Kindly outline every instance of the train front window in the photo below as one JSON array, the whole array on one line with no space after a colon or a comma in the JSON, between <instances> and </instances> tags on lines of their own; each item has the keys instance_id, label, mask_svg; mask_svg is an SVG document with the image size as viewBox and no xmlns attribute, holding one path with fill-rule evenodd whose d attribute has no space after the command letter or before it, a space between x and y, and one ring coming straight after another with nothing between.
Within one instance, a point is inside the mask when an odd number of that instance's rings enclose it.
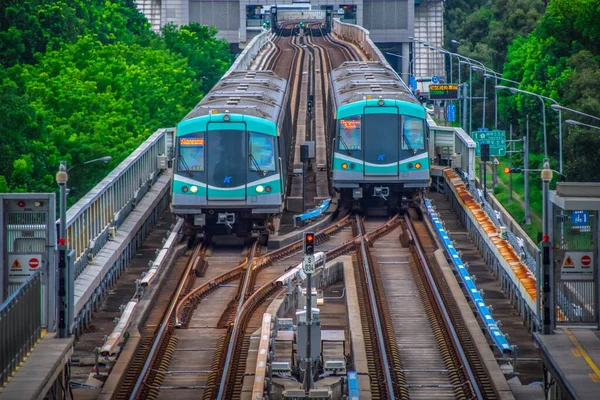
<instances>
[{"instance_id":1,"label":"train front window","mask_svg":"<svg viewBox=\"0 0 600 400\"><path fill-rule=\"evenodd\" d=\"M352 117L343 118L339 120L339 125L338 150L361 150L361 116L350 116Z\"/></svg>"},{"instance_id":2,"label":"train front window","mask_svg":"<svg viewBox=\"0 0 600 400\"><path fill-rule=\"evenodd\" d=\"M424 148L424 127L423 120L418 118L410 117L405 117L403 125L402 149L407 150L420 150Z\"/></svg>"},{"instance_id":3,"label":"train front window","mask_svg":"<svg viewBox=\"0 0 600 400\"><path fill-rule=\"evenodd\" d=\"M189 171L193 172L200 171L204 171L204 133L195 133L193 134L184 136L179 138L179 148L178 171Z\"/></svg>"},{"instance_id":4,"label":"train front window","mask_svg":"<svg viewBox=\"0 0 600 400\"><path fill-rule=\"evenodd\" d=\"M275 137L263 134L250 132L249 160L249 170L254 171L271 172L276 170Z\"/></svg>"}]
</instances>

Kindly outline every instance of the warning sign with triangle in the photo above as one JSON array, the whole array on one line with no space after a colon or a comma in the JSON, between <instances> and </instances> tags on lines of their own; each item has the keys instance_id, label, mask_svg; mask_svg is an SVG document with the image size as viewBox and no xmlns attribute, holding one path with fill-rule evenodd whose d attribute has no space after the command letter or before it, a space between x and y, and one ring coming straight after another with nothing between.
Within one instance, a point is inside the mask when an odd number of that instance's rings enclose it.
<instances>
[{"instance_id":1,"label":"warning sign with triangle","mask_svg":"<svg viewBox=\"0 0 600 400\"><path fill-rule=\"evenodd\" d=\"M569 267L573 268L574 267L574 263L571 257L569 256L568 255L563 263L563 267Z\"/></svg>"},{"instance_id":2,"label":"warning sign with triangle","mask_svg":"<svg viewBox=\"0 0 600 400\"><path fill-rule=\"evenodd\" d=\"M22 269L22 267L18 259L15 258L15 259L11 267L11 269Z\"/></svg>"}]
</instances>

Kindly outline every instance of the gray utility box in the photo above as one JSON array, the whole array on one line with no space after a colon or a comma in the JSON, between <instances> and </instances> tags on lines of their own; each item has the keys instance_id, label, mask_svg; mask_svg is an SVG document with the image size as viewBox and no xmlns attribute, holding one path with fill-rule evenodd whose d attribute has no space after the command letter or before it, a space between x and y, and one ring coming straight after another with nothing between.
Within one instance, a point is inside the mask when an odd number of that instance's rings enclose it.
<instances>
[{"instance_id":1,"label":"gray utility box","mask_svg":"<svg viewBox=\"0 0 600 400\"><path fill-rule=\"evenodd\" d=\"M310 358L313 360L317 360L320 358L321 336L321 328L319 322L311 324L311 354ZM299 359L307 359L307 352L308 325L304 324L298 324L297 329L297 350Z\"/></svg>"}]
</instances>

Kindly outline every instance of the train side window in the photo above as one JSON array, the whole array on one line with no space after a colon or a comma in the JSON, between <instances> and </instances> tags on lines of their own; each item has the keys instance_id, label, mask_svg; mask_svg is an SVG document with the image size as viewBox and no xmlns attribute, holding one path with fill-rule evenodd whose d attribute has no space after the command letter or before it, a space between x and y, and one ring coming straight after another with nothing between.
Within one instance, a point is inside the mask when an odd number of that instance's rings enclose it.
<instances>
[{"instance_id":1,"label":"train side window","mask_svg":"<svg viewBox=\"0 0 600 400\"><path fill-rule=\"evenodd\" d=\"M418 118L410 117L405 117L403 125L402 150L420 150L424 148L424 127L423 120Z\"/></svg>"},{"instance_id":2,"label":"train side window","mask_svg":"<svg viewBox=\"0 0 600 400\"><path fill-rule=\"evenodd\" d=\"M361 115L339 119L339 131L338 150L361 150Z\"/></svg>"},{"instance_id":3,"label":"train side window","mask_svg":"<svg viewBox=\"0 0 600 400\"><path fill-rule=\"evenodd\" d=\"M275 137L263 134L250 132L249 161L249 169L253 172L258 170L267 172L276 171Z\"/></svg>"},{"instance_id":4,"label":"train side window","mask_svg":"<svg viewBox=\"0 0 600 400\"><path fill-rule=\"evenodd\" d=\"M204 171L204 160L205 156L204 147L204 132L200 132L180 137L178 141L179 147L178 170L181 171Z\"/></svg>"}]
</instances>

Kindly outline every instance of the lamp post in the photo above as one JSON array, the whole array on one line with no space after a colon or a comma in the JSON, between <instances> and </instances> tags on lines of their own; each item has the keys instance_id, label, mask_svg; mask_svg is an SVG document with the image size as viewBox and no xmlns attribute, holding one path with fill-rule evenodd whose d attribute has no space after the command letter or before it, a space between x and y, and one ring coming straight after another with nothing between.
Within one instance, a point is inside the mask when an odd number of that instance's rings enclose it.
<instances>
[{"instance_id":1,"label":"lamp post","mask_svg":"<svg viewBox=\"0 0 600 400\"><path fill-rule=\"evenodd\" d=\"M550 170L548 160L545 158L541 174L541 178L543 182L543 228L542 251L542 275L543 279L541 292L542 296L543 317L542 334L552 334L554 315L555 315L553 301L553 275L551 270L550 251L551 245L549 233L550 209L548 204L549 194L549 184L552 178L552 170ZM538 286L538 293L540 292Z\"/></svg>"},{"instance_id":2,"label":"lamp post","mask_svg":"<svg viewBox=\"0 0 600 400\"><path fill-rule=\"evenodd\" d=\"M412 59L408 57L389 52L384 53L387 55L410 60L409 61L409 76L412 76L416 78L414 74L414 61L420 57L418 56L412 58Z\"/></svg>"},{"instance_id":3,"label":"lamp post","mask_svg":"<svg viewBox=\"0 0 600 400\"><path fill-rule=\"evenodd\" d=\"M484 77L490 78L494 78L495 82L494 83L496 87L498 84L498 80L505 81L513 83L520 86L520 82L519 82L504 78L498 73L494 71L490 70L489 71L493 74L484 74ZM494 125L495 129L497 129L498 116L497 97L497 91L494 92L495 101L495 105L494 110L495 108Z\"/></svg>"},{"instance_id":4,"label":"lamp post","mask_svg":"<svg viewBox=\"0 0 600 400\"><path fill-rule=\"evenodd\" d=\"M534 93L519 89L507 87L502 85L497 85L494 87L498 90L509 90L512 94L519 93L527 94L537 98L540 100L542 107L543 126L544 146L544 157L547 161L548 157L547 148L546 121L545 106L544 100L544 96L539 95Z\"/></svg>"},{"instance_id":5,"label":"lamp post","mask_svg":"<svg viewBox=\"0 0 600 400\"><path fill-rule=\"evenodd\" d=\"M566 120L565 123L569 125L586 127L587 128L598 130L600 130L600 127L598 126L591 125L587 124L572 120Z\"/></svg>"},{"instance_id":6,"label":"lamp post","mask_svg":"<svg viewBox=\"0 0 600 400\"><path fill-rule=\"evenodd\" d=\"M69 332L67 318L69 305L72 306L69 301L69 297L67 294L69 275L66 251L67 251L66 240L66 185L68 181L68 174L65 160L60 162L59 170L56 175L56 181L60 188L60 221L58 247L59 256L58 265L59 278L57 306L57 321L58 325L57 334L57 338L66 338L70 336L71 332Z\"/></svg>"},{"instance_id":7,"label":"lamp post","mask_svg":"<svg viewBox=\"0 0 600 400\"><path fill-rule=\"evenodd\" d=\"M71 336L69 316L73 315L71 311L74 306L74 300L73 293L69 293L69 283L74 272L69 270L71 266L67 259L68 246L66 238L66 230L67 184L69 176L68 174L74 167L67 169L67 164L65 160L60 162L59 170L56 174L55 178L60 190L59 200L60 200L59 222L58 257L58 268L59 278L57 308L57 321L58 325L57 334L57 338L66 338ZM84 161L83 165L99 162L108 162L113 158L109 156L99 158L85 162Z\"/></svg>"},{"instance_id":8,"label":"lamp post","mask_svg":"<svg viewBox=\"0 0 600 400\"><path fill-rule=\"evenodd\" d=\"M468 61L459 61L459 65L462 63L469 64L469 116L469 130L468 134L472 136L472 68L473 66L470 60L466 60Z\"/></svg>"}]
</instances>

